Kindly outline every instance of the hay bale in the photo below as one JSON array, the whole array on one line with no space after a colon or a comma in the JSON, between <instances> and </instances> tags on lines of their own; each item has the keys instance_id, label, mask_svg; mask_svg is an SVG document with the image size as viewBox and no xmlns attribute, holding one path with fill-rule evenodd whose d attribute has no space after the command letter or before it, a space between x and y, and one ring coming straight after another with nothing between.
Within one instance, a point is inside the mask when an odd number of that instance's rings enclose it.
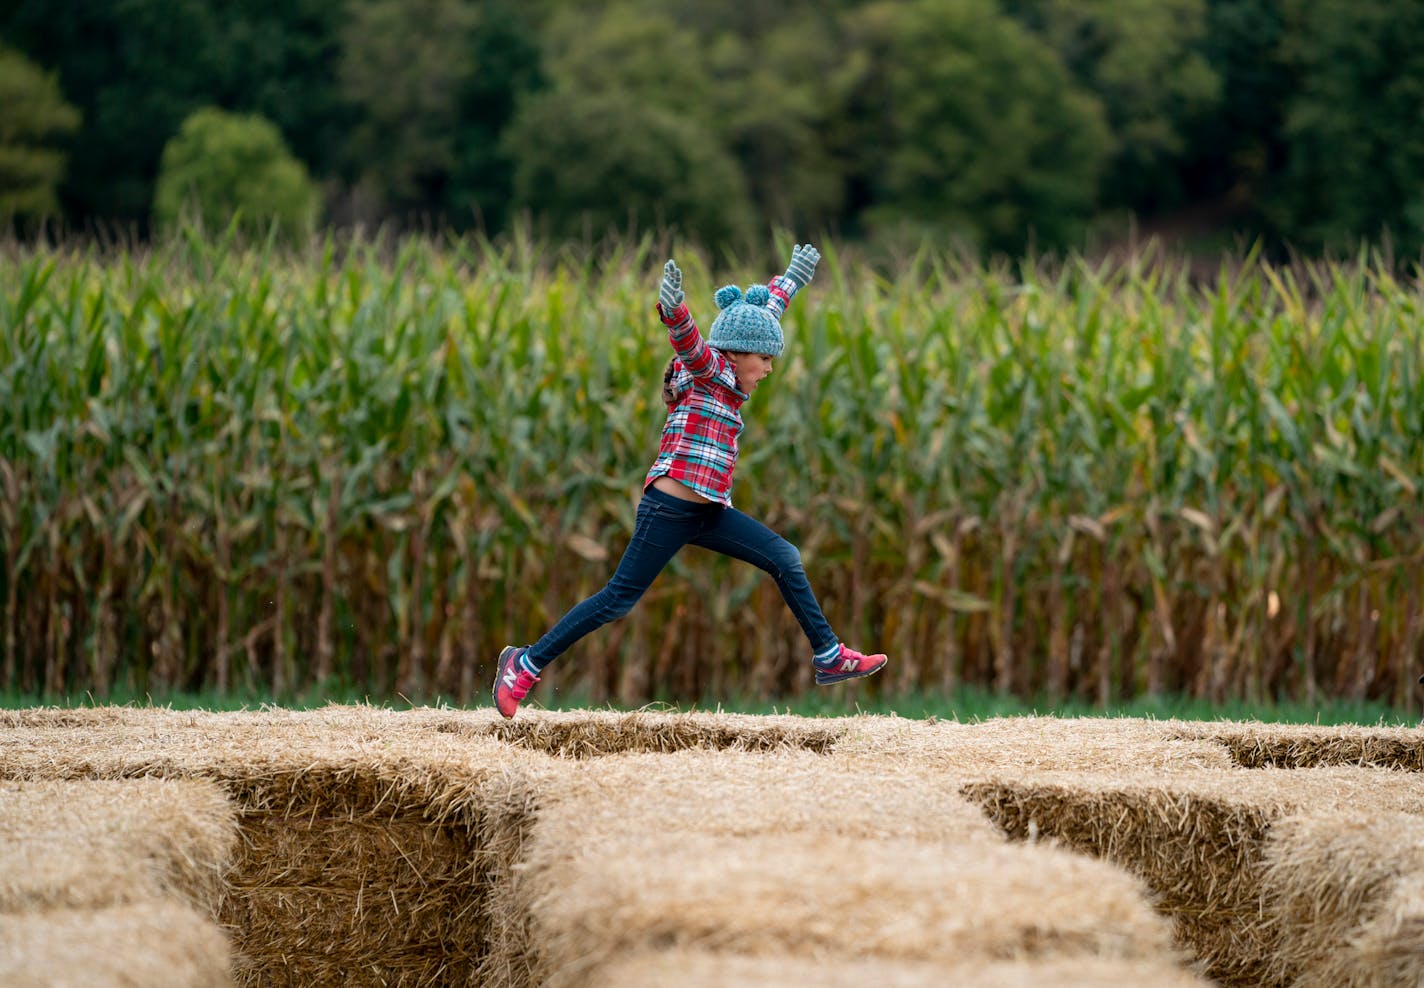
<instances>
[{"instance_id":1,"label":"hay bale","mask_svg":"<svg viewBox=\"0 0 1424 988\"><path fill-rule=\"evenodd\" d=\"M212 921L190 907L173 901L147 900L98 909L56 909L0 916L0 984L36 988L93 988L96 984L121 988L225 988L232 984L230 950L225 936Z\"/></svg>"},{"instance_id":2,"label":"hay bale","mask_svg":"<svg viewBox=\"0 0 1424 988\"><path fill-rule=\"evenodd\" d=\"M582 985L597 982L604 964L654 948L692 948L757 957L865 957L937 965L1028 957L1110 958L1176 964L1167 924L1152 911L1137 881L1116 868L1053 848L1008 845L975 810L934 779L919 778L912 770L836 764L801 751L762 756L692 751L659 757L627 756L544 780L526 867L517 875L504 910L533 920L523 931L538 947L531 983Z\"/></svg>"},{"instance_id":3,"label":"hay bale","mask_svg":"<svg viewBox=\"0 0 1424 988\"><path fill-rule=\"evenodd\" d=\"M209 781L119 780L113 781L0 782L0 912L13 913L61 907L76 908L107 906L148 898L177 897L205 911L212 911L239 836L233 808L221 789Z\"/></svg>"},{"instance_id":4,"label":"hay bale","mask_svg":"<svg viewBox=\"0 0 1424 988\"><path fill-rule=\"evenodd\" d=\"M613 959L590 976L589 984L600 988L660 988L674 984L682 988L768 988L772 986L815 985L819 988L943 988L948 985L972 985L978 988L1112 988L1149 985L1153 988L1210 988L1210 983L1173 963L1142 960L1110 960L1076 957L1065 959L984 960L965 963L934 963L887 959L857 960L844 958L816 959L786 955L750 957L699 950L660 950Z\"/></svg>"},{"instance_id":5,"label":"hay bale","mask_svg":"<svg viewBox=\"0 0 1424 988\"><path fill-rule=\"evenodd\" d=\"M1380 986L1424 984L1424 819L1412 814L1352 812L1321 814L1311 813L1289 817L1274 824L1264 858L1263 882L1269 914L1280 930L1280 977L1301 988L1369 988Z\"/></svg>"},{"instance_id":6,"label":"hay bale","mask_svg":"<svg viewBox=\"0 0 1424 988\"><path fill-rule=\"evenodd\" d=\"M1235 984L1273 984L1280 931L1266 919L1263 879L1264 856L1273 823L1309 809L1323 811L1370 807L1377 811L1424 811L1424 795L1409 775L1381 770L1336 768L1308 770L1210 771L1124 775L1113 773L1042 773L1028 778L990 779L964 784L963 791L1012 837L1021 839L1052 838L1065 846L1113 861L1145 880L1161 910L1173 920L1178 942L1197 955L1209 977Z\"/></svg>"},{"instance_id":7,"label":"hay bale","mask_svg":"<svg viewBox=\"0 0 1424 988\"><path fill-rule=\"evenodd\" d=\"M265 980L276 976L291 984L349 983L363 972L369 980L397 983L454 983L474 968L486 945L475 839L469 827L425 820L423 804L346 805L346 815L315 815L316 800L243 815L244 847L236 862L218 914L242 952L241 979Z\"/></svg>"},{"instance_id":8,"label":"hay bale","mask_svg":"<svg viewBox=\"0 0 1424 988\"><path fill-rule=\"evenodd\" d=\"M971 723L935 720L915 721L892 717L865 716L847 719L841 737L829 754L836 758L907 762L927 771L981 775L999 769L1019 771L1068 771L1228 769L1233 765L1228 755L1213 739L1192 737L1183 732L1178 722L1137 719L1006 717Z\"/></svg>"},{"instance_id":9,"label":"hay bale","mask_svg":"<svg viewBox=\"0 0 1424 988\"><path fill-rule=\"evenodd\" d=\"M5 732L7 755L0 772L18 778L203 779L216 784L235 804L244 841L216 910L234 937L241 980L266 983L460 983L467 980L489 941L488 886L513 865L490 849L519 844L528 821L505 800L498 815L485 814L485 786L500 794L533 775L524 764L550 760L486 738L472 738L434 729L431 719L366 707L302 712L266 710L240 715L155 711L147 718L128 710L112 723L19 728Z\"/></svg>"}]
</instances>

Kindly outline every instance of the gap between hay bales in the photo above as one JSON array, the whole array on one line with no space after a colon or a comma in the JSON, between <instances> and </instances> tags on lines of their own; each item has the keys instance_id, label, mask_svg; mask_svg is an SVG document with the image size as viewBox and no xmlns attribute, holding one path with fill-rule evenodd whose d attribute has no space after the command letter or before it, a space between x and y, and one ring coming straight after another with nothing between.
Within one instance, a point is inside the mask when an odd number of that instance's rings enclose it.
<instances>
[{"instance_id":1,"label":"gap between hay bales","mask_svg":"<svg viewBox=\"0 0 1424 988\"><path fill-rule=\"evenodd\" d=\"M1209 740L1221 745L1235 764L1244 768L1277 768L1292 769L1343 766L1375 767L1408 772L1424 772L1424 731L1374 731L1352 728L1328 729L1274 725L1269 727L1228 730L1189 729L1176 734L1183 740Z\"/></svg>"},{"instance_id":2,"label":"gap between hay bales","mask_svg":"<svg viewBox=\"0 0 1424 988\"><path fill-rule=\"evenodd\" d=\"M960 793L977 804L1010 838L1022 840L1052 839L1072 849L1109 860L1141 876L1153 893L1157 909L1172 920L1178 942L1198 957L1205 975L1225 986L1276 985L1272 977L1275 936L1262 920L1262 848L1274 815L1267 810L1180 792L1078 788L1069 785L981 782L964 785Z\"/></svg>"},{"instance_id":3,"label":"gap between hay bales","mask_svg":"<svg viewBox=\"0 0 1424 988\"><path fill-rule=\"evenodd\" d=\"M797 749L825 755L845 733L845 728L792 722L763 724L744 723L741 718L718 718L714 716L585 713L581 716L528 718L494 722L452 721L436 725L438 731L497 740L562 759L589 759L621 754L668 753L697 749L724 751L771 752Z\"/></svg>"},{"instance_id":4,"label":"gap between hay bales","mask_svg":"<svg viewBox=\"0 0 1424 988\"><path fill-rule=\"evenodd\" d=\"M492 939L502 935L491 902L532 823L528 807L512 786L513 799L502 800L493 792L491 806L467 793L439 792L460 787L432 777L406 786L353 769L345 771L311 771L237 785L242 843L217 914L233 939L239 983L307 985L330 984L490 984L479 973L488 961Z\"/></svg>"}]
</instances>

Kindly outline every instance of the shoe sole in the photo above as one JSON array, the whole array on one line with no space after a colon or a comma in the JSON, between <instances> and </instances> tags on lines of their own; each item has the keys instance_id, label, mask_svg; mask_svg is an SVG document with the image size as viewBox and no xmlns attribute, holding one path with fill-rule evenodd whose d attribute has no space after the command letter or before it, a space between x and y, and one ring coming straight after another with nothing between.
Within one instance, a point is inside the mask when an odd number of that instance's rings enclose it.
<instances>
[{"instance_id":1,"label":"shoe sole","mask_svg":"<svg viewBox=\"0 0 1424 988\"><path fill-rule=\"evenodd\" d=\"M832 675L827 675L818 670L815 675L815 680L818 685L831 685L849 680L868 677L883 668L888 662L888 658L868 670Z\"/></svg>"}]
</instances>

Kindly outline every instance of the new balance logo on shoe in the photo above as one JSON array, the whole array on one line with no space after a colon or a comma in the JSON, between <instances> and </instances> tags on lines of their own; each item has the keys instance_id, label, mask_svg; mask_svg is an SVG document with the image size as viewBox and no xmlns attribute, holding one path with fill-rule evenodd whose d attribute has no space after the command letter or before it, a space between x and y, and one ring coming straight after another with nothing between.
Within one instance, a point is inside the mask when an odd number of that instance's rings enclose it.
<instances>
[{"instance_id":1,"label":"new balance logo on shoe","mask_svg":"<svg viewBox=\"0 0 1424 988\"><path fill-rule=\"evenodd\" d=\"M505 687L512 690L516 684L518 676L512 663L510 667L504 674L503 681Z\"/></svg>"},{"instance_id":2,"label":"new balance logo on shoe","mask_svg":"<svg viewBox=\"0 0 1424 988\"><path fill-rule=\"evenodd\" d=\"M815 680L818 685L827 685L868 676L878 671L886 664L887 658L883 653L865 655L843 645L840 648L840 655L829 665L816 665Z\"/></svg>"}]
</instances>

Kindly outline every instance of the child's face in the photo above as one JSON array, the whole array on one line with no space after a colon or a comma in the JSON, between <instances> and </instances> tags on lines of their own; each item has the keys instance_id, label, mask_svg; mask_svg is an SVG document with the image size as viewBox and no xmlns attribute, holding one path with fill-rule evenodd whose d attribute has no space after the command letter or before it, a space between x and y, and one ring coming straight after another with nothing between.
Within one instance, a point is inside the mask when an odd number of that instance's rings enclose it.
<instances>
[{"instance_id":1,"label":"child's face","mask_svg":"<svg viewBox=\"0 0 1424 988\"><path fill-rule=\"evenodd\" d=\"M728 355L733 365L738 386L744 393L751 394L762 379L772 373L774 358L763 354L740 353Z\"/></svg>"}]
</instances>

